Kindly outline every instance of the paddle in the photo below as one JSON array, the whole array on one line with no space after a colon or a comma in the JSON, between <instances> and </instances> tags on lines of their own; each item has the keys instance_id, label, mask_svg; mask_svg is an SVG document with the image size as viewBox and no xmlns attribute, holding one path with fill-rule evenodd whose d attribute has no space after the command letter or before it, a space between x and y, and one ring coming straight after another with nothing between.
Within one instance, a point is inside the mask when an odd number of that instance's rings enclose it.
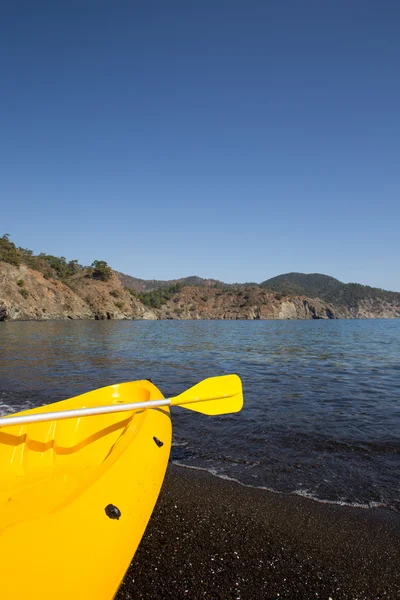
<instances>
[{"instance_id":1,"label":"paddle","mask_svg":"<svg viewBox=\"0 0 400 600\"><path fill-rule=\"evenodd\" d=\"M132 411L167 406L178 406L208 415L220 415L240 411L243 404L243 398L241 380L237 375L227 375L205 379L177 396L171 398L105 406L48 412L0 418L0 428L13 425L58 420L118 412Z\"/></svg>"}]
</instances>

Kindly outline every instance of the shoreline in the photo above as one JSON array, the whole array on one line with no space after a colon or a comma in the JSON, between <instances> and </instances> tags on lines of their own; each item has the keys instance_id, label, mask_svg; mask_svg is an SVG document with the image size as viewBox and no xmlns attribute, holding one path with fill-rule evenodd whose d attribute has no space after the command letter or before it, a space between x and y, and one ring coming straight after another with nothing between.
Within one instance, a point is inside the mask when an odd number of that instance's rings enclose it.
<instances>
[{"instance_id":1,"label":"shoreline","mask_svg":"<svg viewBox=\"0 0 400 600\"><path fill-rule=\"evenodd\" d=\"M277 321L281 322L296 321L372 321L381 320L385 321L394 320L399 320L400 316L396 315L384 316L380 315L376 316L346 316L324 317L260 317L250 318L245 316L241 317L185 317L185 318L166 316L161 316L156 318L136 317L93 317L79 317L64 316L48 318L1 318L0 314L0 323L59 323L74 322L115 321L119 322L136 321L142 322L173 321L177 322L188 321L242 321L246 322L257 321Z\"/></svg>"},{"instance_id":2,"label":"shoreline","mask_svg":"<svg viewBox=\"0 0 400 600\"><path fill-rule=\"evenodd\" d=\"M372 508L361 510L357 507L323 503L300 496L273 492L247 486L219 478L207 472L169 464L159 499L137 552L117 595L116 600L186 598L259 600L266 599L307 600L314 598L337 600L343 599L374 600L381 598L393 599L400 596L400 515L385 508Z\"/></svg>"},{"instance_id":3,"label":"shoreline","mask_svg":"<svg viewBox=\"0 0 400 600\"><path fill-rule=\"evenodd\" d=\"M229 481L246 488L264 491L268 493L286 496L294 496L306 499L317 503L362 509L366 510L371 509L379 508L398 513L395 509L382 503L377 502L373 502L370 504L354 503L342 501L320 499L306 492L302 493L301 491L285 492L266 487L267 486L260 486L244 483L237 479L224 475L219 475L205 468L194 466L185 465L172 459L171 464L183 469L187 469L207 473L212 476L223 481Z\"/></svg>"}]
</instances>

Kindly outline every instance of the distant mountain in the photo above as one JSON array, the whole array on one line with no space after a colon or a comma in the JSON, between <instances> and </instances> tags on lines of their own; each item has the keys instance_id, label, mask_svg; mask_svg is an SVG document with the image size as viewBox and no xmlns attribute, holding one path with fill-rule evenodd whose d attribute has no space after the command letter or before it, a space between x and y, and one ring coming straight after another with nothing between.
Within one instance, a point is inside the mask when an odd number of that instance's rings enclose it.
<instances>
[{"instance_id":1,"label":"distant mountain","mask_svg":"<svg viewBox=\"0 0 400 600\"><path fill-rule=\"evenodd\" d=\"M125 287L133 290L139 292L145 292L169 286L171 283L162 281L154 280L146 280L138 278L116 271L115 272L121 283Z\"/></svg>"},{"instance_id":2,"label":"distant mountain","mask_svg":"<svg viewBox=\"0 0 400 600\"><path fill-rule=\"evenodd\" d=\"M260 285L263 289L275 291L287 296L294 295L300 295L318 299L335 304L352 308L357 307L359 302L365 300L373 300L377 299L386 301L390 303L400 303L400 293L388 291L381 289L354 283L346 284L330 276L316 273L311 274L297 273L293 272L274 277L263 282Z\"/></svg>"},{"instance_id":3,"label":"distant mountain","mask_svg":"<svg viewBox=\"0 0 400 600\"><path fill-rule=\"evenodd\" d=\"M146 292L158 289L170 287L177 284L184 286L209 287L231 287L232 284L226 284L220 281L213 279L206 279L196 276L190 276L182 278L170 280L146 280L137 278L115 271L123 286L139 292ZM241 284L236 284L241 286Z\"/></svg>"}]
</instances>

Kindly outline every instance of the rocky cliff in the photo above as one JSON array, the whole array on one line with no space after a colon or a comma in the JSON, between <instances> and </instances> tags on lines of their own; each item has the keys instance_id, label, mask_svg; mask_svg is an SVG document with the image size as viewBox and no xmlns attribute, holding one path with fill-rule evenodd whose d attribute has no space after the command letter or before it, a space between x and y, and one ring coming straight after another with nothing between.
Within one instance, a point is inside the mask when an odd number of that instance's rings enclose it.
<instances>
[{"instance_id":1,"label":"rocky cliff","mask_svg":"<svg viewBox=\"0 0 400 600\"><path fill-rule=\"evenodd\" d=\"M90 269L80 269L68 278L67 284L24 264L14 265L0 261L0 320L98 319L312 319L400 317L400 301L391 303L381 299L366 299L359 302L357 307L346 307L302 295L285 295L254 286L238 289L204 286L178 286L163 296L153 297L149 294L139 294L123 286L119 277L112 271L109 280L103 281L93 278Z\"/></svg>"},{"instance_id":2,"label":"rocky cliff","mask_svg":"<svg viewBox=\"0 0 400 600\"><path fill-rule=\"evenodd\" d=\"M384 302L375 302L363 301L357 309L347 308L304 296L287 296L283 297L279 294L266 291L256 287L246 288L238 292L214 289L208 289L192 287L184 287L180 292L176 294L158 309L153 309L158 318L165 319L309 319L366 318L394 318L400 316L400 302L396 307Z\"/></svg>"},{"instance_id":3,"label":"rocky cliff","mask_svg":"<svg viewBox=\"0 0 400 600\"><path fill-rule=\"evenodd\" d=\"M157 319L156 315L146 307L130 293L123 288L117 276L113 274L110 280L106 282L98 281L91 278L83 271L70 279L67 285L55 279L44 277L42 273L29 268L25 265L16 266L0 261L0 320L38 320L61 319Z\"/></svg>"}]
</instances>

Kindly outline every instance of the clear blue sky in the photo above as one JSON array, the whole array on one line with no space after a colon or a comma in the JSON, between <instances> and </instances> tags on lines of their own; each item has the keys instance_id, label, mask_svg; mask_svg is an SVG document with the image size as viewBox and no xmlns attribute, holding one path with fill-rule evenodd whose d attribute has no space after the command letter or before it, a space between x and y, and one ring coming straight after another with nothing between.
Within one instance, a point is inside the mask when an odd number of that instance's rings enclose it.
<instances>
[{"instance_id":1,"label":"clear blue sky","mask_svg":"<svg viewBox=\"0 0 400 600\"><path fill-rule=\"evenodd\" d=\"M331 0L225 0L110 0L14 1L0 4L0 234L8 232L17 245L90 263L95 259L106 259L113 268L138 277L164 279L196 274L228 281L259 281L287 271L322 272L339 278L400 291L400 5L399 1Z\"/></svg>"}]
</instances>

